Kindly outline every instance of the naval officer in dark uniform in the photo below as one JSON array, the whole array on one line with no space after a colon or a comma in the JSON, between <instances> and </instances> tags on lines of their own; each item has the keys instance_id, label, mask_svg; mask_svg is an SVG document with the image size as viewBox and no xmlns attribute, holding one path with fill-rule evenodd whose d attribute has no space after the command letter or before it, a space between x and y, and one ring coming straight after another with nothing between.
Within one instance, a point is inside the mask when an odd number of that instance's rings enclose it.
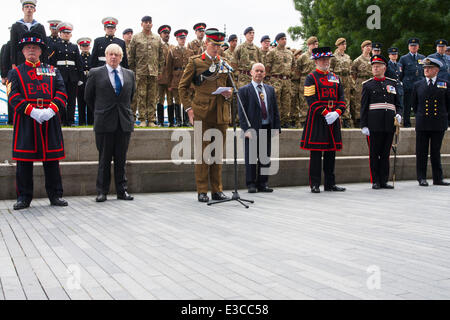
<instances>
[{"instance_id":1,"label":"naval officer in dark uniform","mask_svg":"<svg viewBox=\"0 0 450 320\"><path fill-rule=\"evenodd\" d=\"M114 43L119 45L123 51L123 56L121 66L125 68L128 68L127 50L125 41L116 37L115 36L116 28L119 21L115 18L111 17L107 17L102 20L106 34L104 37L95 38L92 53L92 67L99 67L105 65L106 61L105 52L106 49L109 45Z\"/></svg>"},{"instance_id":2,"label":"naval officer in dark uniform","mask_svg":"<svg viewBox=\"0 0 450 320\"><path fill-rule=\"evenodd\" d=\"M416 143L417 179L420 186L428 187L427 175L428 150L430 150L431 162L432 168L433 184L446 186L450 185L450 183L444 181L440 152L445 132L448 128L449 115L450 111L450 87L448 81L438 77L438 73L443 64L440 61L431 57L427 57L424 61L424 68L425 78L414 85L412 97L412 105L413 109L416 114Z\"/></svg>"},{"instance_id":3,"label":"naval officer in dark uniform","mask_svg":"<svg viewBox=\"0 0 450 320\"><path fill-rule=\"evenodd\" d=\"M419 47L419 39L415 38L410 38L408 42L409 53L401 57L399 61L402 67L402 71L400 77L400 81L402 81L404 89L404 127L411 127L410 116L412 105L412 92L415 82L423 79L423 73L422 60L426 57L418 53Z\"/></svg>"},{"instance_id":4,"label":"naval officer in dark uniform","mask_svg":"<svg viewBox=\"0 0 450 320\"><path fill-rule=\"evenodd\" d=\"M86 37L87 38L81 38L76 41L79 46L81 51L82 69L81 79L80 80L77 91L77 100L79 120L79 126L89 125L93 125L93 111L89 108L86 107L87 105L84 97L86 81L87 81L87 76L91 67L91 62L90 45L92 41L91 39Z\"/></svg>"},{"instance_id":5,"label":"naval officer in dark uniform","mask_svg":"<svg viewBox=\"0 0 450 320\"><path fill-rule=\"evenodd\" d=\"M7 86L7 92L9 100L14 110L14 130L12 148L12 159L17 162L16 175L17 202L14 206L14 210L21 210L29 207L33 197L33 162L43 162L45 177L45 186L51 205L58 206L68 206L67 201L62 199L63 189L59 165L59 160L65 159L64 145L59 114L60 110L65 108L67 96L65 92L64 83L59 71L50 65L41 63L39 59L47 48L44 37L37 33L25 33L23 37L18 43L18 48L23 54L26 60L23 64L13 68L8 75L9 82Z\"/></svg>"},{"instance_id":6,"label":"naval officer in dark uniform","mask_svg":"<svg viewBox=\"0 0 450 320\"><path fill-rule=\"evenodd\" d=\"M76 104L77 88L82 76L82 63L80 54L77 45L70 42L72 35L73 28L72 24L66 22L62 22L57 27L60 34L61 41L57 43L53 46L54 53L50 59L51 65L55 66L60 72L64 81L68 97L67 112L62 114L63 125L68 126L74 125L75 105Z\"/></svg>"},{"instance_id":7,"label":"naval officer in dark uniform","mask_svg":"<svg viewBox=\"0 0 450 320\"><path fill-rule=\"evenodd\" d=\"M369 151L372 189L393 189L394 187L387 184L389 177L389 156L395 130L394 119L396 118L399 124L402 122L402 109L399 96L397 90L397 84L396 80L384 77L388 61L382 55L374 55L371 59L373 78L363 82L361 105L361 123L362 133L367 136Z\"/></svg>"}]
</instances>

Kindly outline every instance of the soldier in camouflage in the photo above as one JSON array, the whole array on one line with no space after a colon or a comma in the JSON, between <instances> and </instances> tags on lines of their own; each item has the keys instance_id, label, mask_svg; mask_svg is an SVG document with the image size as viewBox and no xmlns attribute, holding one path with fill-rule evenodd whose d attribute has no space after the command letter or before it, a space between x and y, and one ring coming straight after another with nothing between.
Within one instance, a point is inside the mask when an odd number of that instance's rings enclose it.
<instances>
[{"instance_id":1,"label":"soldier in camouflage","mask_svg":"<svg viewBox=\"0 0 450 320\"><path fill-rule=\"evenodd\" d=\"M268 35L264 35L261 39L260 44L261 42L261 48L260 48L262 60L262 62L265 66L266 62L266 57L270 50L270 38Z\"/></svg>"},{"instance_id":2,"label":"soldier in camouflage","mask_svg":"<svg viewBox=\"0 0 450 320\"><path fill-rule=\"evenodd\" d=\"M233 58L231 62L233 67L238 73L238 81L237 86L239 88L251 82L252 78L250 72L254 63L262 62L261 52L258 47L253 44L254 37L255 33L253 27L249 27L245 29L244 34L247 41L237 47L234 53Z\"/></svg>"},{"instance_id":3,"label":"soldier in camouflage","mask_svg":"<svg viewBox=\"0 0 450 320\"><path fill-rule=\"evenodd\" d=\"M334 54L334 56L330 61L330 71L334 72L341 79L341 83L344 89L344 93L346 105L347 106L346 110L342 116L344 128L352 128L352 121L350 109L351 109L350 99L351 95L351 90L353 86L353 81L350 75L352 61L349 55L348 56L345 52L347 46L345 38L339 38L335 44L337 48Z\"/></svg>"},{"instance_id":4,"label":"soldier in camouflage","mask_svg":"<svg viewBox=\"0 0 450 320\"><path fill-rule=\"evenodd\" d=\"M300 123L300 104L299 97L300 79L301 77L298 68L295 68L291 76L291 122L292 126L296 128L300 128L301 124ZM302 49L297 49L299 50L294 50L294 58L296 62L302 53Z\"/></svg>"},{"instance_id":5,"label":"soldier in camouflage","mask_svg":"<svg viewBox=\"0 0 450 320\"><path fill-rule=\"evenodd\" d=\"M307 42L308 50L299 57L296 62L296 67L300 75L300 86L298 91L299 93L298 98L299 96L300 114L300 122L303 128L304 128L308 111L308 106L304 96L304 83L308 74L314 71L316 67L314 60L311 59L313 49L318 48L319 44L317 37L313 36L309 38L308 37Z\"/></svg>"},{"instance_id":6,"label":"soldier in camouflage","mask_svg":"<svg viewBox=\"0 0 450 320\"><path fill-rule=\"evenodd\" d=\"M169 44L171 28L169 25L163 25L158 28L158 33L161 37L164 56L164 65L162 70L160 76L158 76L158 96L157 113L158 125L163 128L164 124L164 104L167 97L167 105L168 117L173 119L174 115L174 104L172 92L168 90L169 88L168 75L168 71L166 67L166 60L170 49L175 46ZM174 123L169 121L169 125L173 126Z\"/></svg>"},{"instance_id":7,"label":"soldier in camouflage","mask_svg":"<svg viewBox=\"0 0 450 320\"><path fill-rule=\"evenodd\" d=\"M223 57L227 60L231 62L233 57L234 52L237 46L237 35L233 34L229 36L228 41L229 47L224 53Z\"/></svg>"},{"instance_id":8,"label":"soldier in camouflage","mask_svg":"<svg viewBox=\"0 0 450 320\"><path fill-rule=\"evenodd\" d=\"M176 124L179 128L183 125L181 104L181 100L179 95L178 88L179 83L190 57L194 55L193 51L185 47L187 33L189 31L182 29L176 31L174 35L175 35L178 45L170 49L166 61L166 66L168 73L168 78L169 90L172 94L175 102L174 107L175 112ZM173 113L168 114L170 126L174 126L174 120ZM189 121L186 113L184 113L184 118L185 126Z\"/></svg>"},{"instance_id":9,"label":"soldier in camouflage","mask_svg":"<svg viewBox=\"0 0 450 320\"><path fill-rule=\"evenodd\" d=\"M157 94L157 77L161 74L165 61L162 43L159 36L151 32L152 24L152 17L146 16L141 19L143 31L133 36L130 46L130 55L129 59L130 69L135 72L136 76L137 107L139 114L140 126L157 126L154 124L155 118L155 109Z\"/></svg>"},{"instance_id":10,"label":"soldier in camouflage","mask_svg":"<svg viewBox=\"0 0 450 320\"><path fill-rule=\"evenodd\" d=\"M360 114L361 104L362 86L363 82L371 78L372 74L370 58L370 53L372 49L372 43L370 40L366 40L361 44L362 54L357 58L353 62L351 68L351 74L355 82L354 91L353 102L352 100L351 116L355 127L360 127Z\"/></svg>"},{"instance_id":11,"label":"soldier in camouflage","mask_svg":"<svg viewBox=\"0 0 450 320\"><path fill-rule=\"evenodd\" d=\"M123 33L122 37L125 42L126 46L127 55L129 55L130 44L133 36L133 29L129 28L128 28L124 30Z\"/></svg>"},{"instance_id":12,"label":"soldier in camouflage","mask_svg":"<svg viewBox=\"0 0 450 320\"><path fill-rule=\"evenodd\" d=\"M293 53L286 48L287 38L285 33L280 33L275 37L278 44L276 49L269 51L266 60L266 71L270 79L270 83L275 89L280 116L281 128L288 128L292 127L291 122L291 77L292 73L295 69L295 61Z\"/></svg>"},{"instance_id":13,"label":"soldier in camouflage","mask_svg":"<svg viewBox=\"0 0 450 320\"><path fill-rule=\"evenodd\" d=\"M205 34L206 24L204 23L196 23L193 28L195 32L197 38L189 43L187 48L193 51L195 55L201 54L205 49L206 44L204 40L203 39Z\"/></svg>"}]
</instances>

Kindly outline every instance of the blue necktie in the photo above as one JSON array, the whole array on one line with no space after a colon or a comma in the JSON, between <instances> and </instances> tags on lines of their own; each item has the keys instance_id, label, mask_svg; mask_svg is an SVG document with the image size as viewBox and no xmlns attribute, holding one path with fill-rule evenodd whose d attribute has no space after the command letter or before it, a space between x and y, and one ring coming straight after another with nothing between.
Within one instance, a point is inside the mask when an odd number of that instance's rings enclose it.
<instances>
[{"instance_id":1,"label":"blue necktie","mask_svg":"<svg viewBox=\"0 0 450 320\"><path fill-rule=\"evenodd\" d=\"M119 77L117 69L114 69L113 71L115 75L115 91L117 96L119 96L121 92L122 88L122 84Z\"/></svg>"}]
</instances>

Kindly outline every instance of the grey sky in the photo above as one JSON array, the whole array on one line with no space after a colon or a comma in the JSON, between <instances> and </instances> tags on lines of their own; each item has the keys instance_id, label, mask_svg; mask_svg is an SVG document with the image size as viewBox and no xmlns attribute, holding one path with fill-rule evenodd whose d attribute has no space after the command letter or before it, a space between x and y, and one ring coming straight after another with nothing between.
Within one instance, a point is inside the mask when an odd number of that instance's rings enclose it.
<instances>
[{"instance_id":1,"label":"grey sky","mask_svg":"<svg viewBox=\"0 0 450 320\"><path fill-rule=\"evenodd\" d=\"M78 38L86 36L94 38L104 35L103 28L101 21L104 17L111 16L116 17L119 21L116 35L121 37L122 32L125 28L132 27L135 31L140 31L140 20L145 14L153 17L153 31L156 32L158 27L163 24L170 24L173 31L184 28L189 30L188 41L194 39L193 25L198 22L204 22L210 27L215 27L223 31L225 23L227 28L227 35L235 33L243 40L243 30L249 26L253 26L256 32L255 42L259 43L261 36L267 34L273 39L277 33L287 31L288 27L298 24L300 15L294 8L293 0L238 0L216 1L185 1L177 0L149 1L127 0L84 0L72 1L38 0L35 19L45 26L49 34L47 21L53 19L63 20L74 24L74 29L72 41L75 42ZM6 43L9 38L8 27L23 17L20 0L8 0L1 3L2 17L0 21L0 44ZM303 41L293 42L289 41L288 46L299 48ZM175 41L172 32L171 43Z\"/></svg>"}]
</instances>

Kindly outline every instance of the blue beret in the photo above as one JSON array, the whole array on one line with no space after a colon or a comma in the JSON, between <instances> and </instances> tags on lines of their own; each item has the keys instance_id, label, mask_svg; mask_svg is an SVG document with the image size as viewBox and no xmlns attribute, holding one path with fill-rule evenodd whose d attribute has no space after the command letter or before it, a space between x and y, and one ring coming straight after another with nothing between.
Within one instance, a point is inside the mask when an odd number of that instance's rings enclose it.
<instances>
[{"instance_id":1,"label":"blue beret","mask_svg":"<svg viewBox=\"0 0 450 320\"><path fill-rule=\"evenodd\" d=\"M259 42L264 42L266 40L270 40L270 37L268 35L264 35L261 39L262 40Z\"/></svg>"},{"instance_id":2,"label":"blue beret","mask_svg":"<svg viewBox=\"0 0 450 320\"><path fill-rule=\"evenodd\" d=\"M152 18L149 16L145 16L140 20L143 22L152 22Z\"/></svg>"},{"instance_id":3,"label":"blue beret","mask_svg":"<svg viewBox=\"0 0 450 320\"><path fill-rule=\"evenodd\" d=\"M287 36L286 35L285 33L280 33L276 35L275 40L276 41L277 41L282 38Z\"/></svg>"},{"instance_id":4,"label":"blue beret","mask_svg":"<svg viewBox=\"0 0 450 320\"><path fill-rule=\"evenodd\" d=\"M237 35L235 34L233 34L229 36L228 41L229 42L234 40L237 39Z\"/></svg>"},{"instance_id":5,"label":"blue beret","mask_svg":"<svg viewBox=\"0 0 450 320\"><path fill-rule=\"evenodd\" d=\"M128 28L123 31L123 35L124 35L131 32L132 33L133 33L133 29L129 28Z\"/></svg>"},{"instance_id":6,"label":"blue beret","mask_svg":"<svg viewBox=\"0 0 450 320\"><path fill-rule=\"evenodd\" d=\"M255 30L252 28L254 27L249 27L244 30L244 35L245 35L250 32Z\"/></svg>"}]
</instances>

